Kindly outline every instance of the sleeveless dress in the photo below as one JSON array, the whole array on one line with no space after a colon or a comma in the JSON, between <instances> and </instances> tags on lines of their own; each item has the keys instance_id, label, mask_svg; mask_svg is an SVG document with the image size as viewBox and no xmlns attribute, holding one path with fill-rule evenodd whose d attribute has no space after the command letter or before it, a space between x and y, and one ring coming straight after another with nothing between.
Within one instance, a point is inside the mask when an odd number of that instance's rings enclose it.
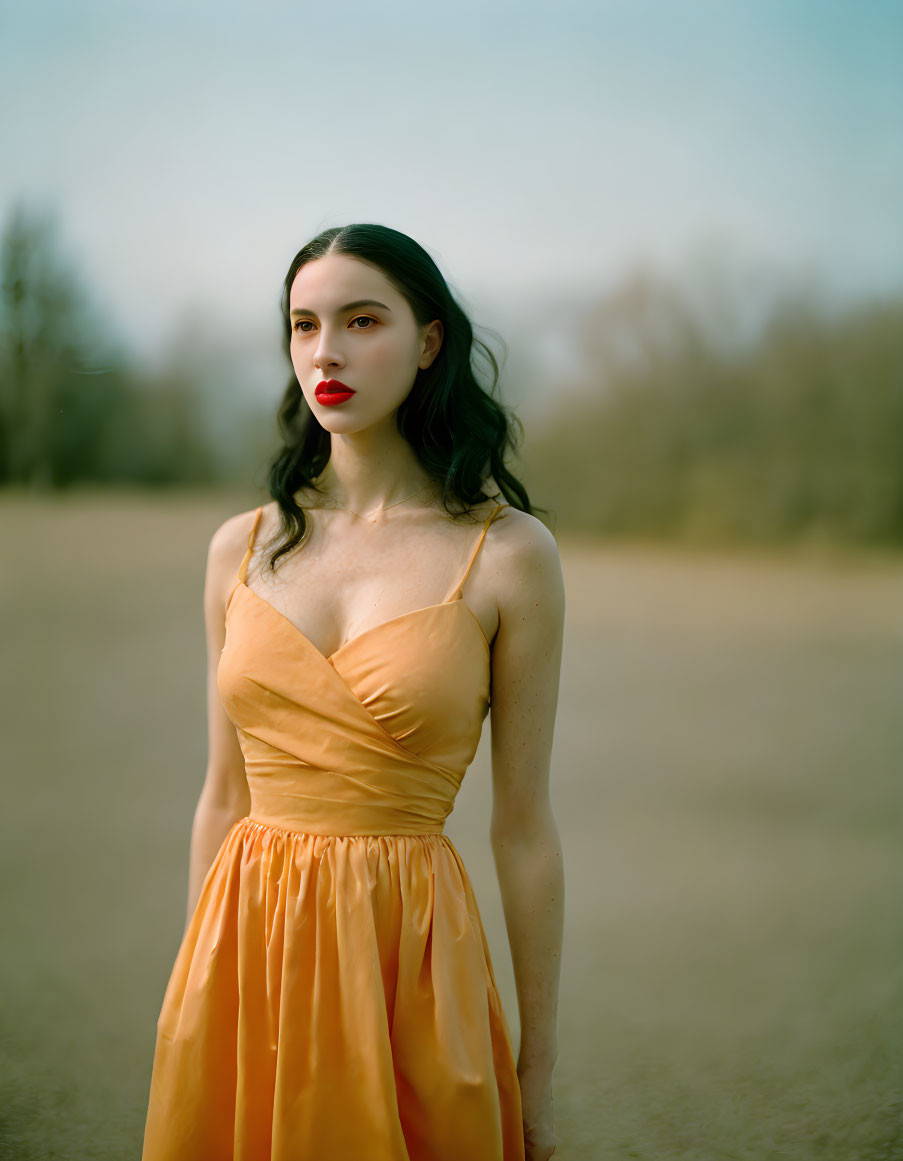
<instances>
[{"instance_id":1,"label":"sleeveless dress","mask_svg":"<svg viewBox=\"0 0 903 1161\"><path fill-rule=\"evenodd\" d=\"M232 826L204 879L198 902L181 942L159 1014L141 1161L523 1161L525 1151L520 1092L508 1025L503 1012L477 902L461 857L442 829L479 742L490 699L490 646L461 590L493 519L507 504L499 504L484 523L466 570L446 600L368 628L326 657L289 620L244 583L262 508L257 510L244 559L226 609L226 636L217 671L218 692L241 741L251 798L251 812Z\"/></svg>"}]
</instances>

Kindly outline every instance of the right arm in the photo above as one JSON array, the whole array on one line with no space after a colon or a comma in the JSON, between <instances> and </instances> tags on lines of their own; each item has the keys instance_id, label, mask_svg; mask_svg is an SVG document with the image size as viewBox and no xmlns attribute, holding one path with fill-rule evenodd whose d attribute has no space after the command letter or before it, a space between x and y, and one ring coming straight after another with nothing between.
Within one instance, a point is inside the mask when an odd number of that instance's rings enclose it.
<instances>
[{"instance_id":1,"label":"right arm","mask_svg":"<svg viewBox=\"0 0 903 1161\"><path fill-rule=\"evenodd\" d=\"M207 675L208 760L204 781L193 819L190 848L186 930L197 905L204 880L224 840L235 822L250 813L250 796L243 757L235 727L225 711L216 684L217 667L225 641L225 606L237 578L238 569L246 547L253 517L252 512L228 519L213 535L208 551L204 595L204 610L206 633Z\"/></svg>"}]
</instances>

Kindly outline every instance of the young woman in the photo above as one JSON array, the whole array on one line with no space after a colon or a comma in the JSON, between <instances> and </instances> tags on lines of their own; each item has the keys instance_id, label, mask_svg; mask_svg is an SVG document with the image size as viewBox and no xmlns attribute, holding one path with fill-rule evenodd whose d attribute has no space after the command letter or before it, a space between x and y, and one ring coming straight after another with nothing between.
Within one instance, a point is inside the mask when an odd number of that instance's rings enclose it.
<instances>
[{"instance_id":1,"label":"young woman","mask_svg":"<svg viewBox=\"0 0 903 1161\"><path fill-rule=\"evenodd\" d=\"M562 851L549 797L550 755L557 704L565 602L558 547L503 460L513 440L507 412L473 376L473 329L430 256L408 236L379 225L350 225L317 235L290 263L282 300L285 348L294 372L278 413L285 444L268 473L272 502L227 520L210 540L205 595L209 667L209 763L192 830L187 924L159 1016L142 1161L547 1161L555 1149L551 1084L557 1053L557 1006L564 898ZM521 1032L516 1064L477 903L461 858L443 829L491 708L493 802L490 832L514 966Z\"/></svg>"}]
</instances>

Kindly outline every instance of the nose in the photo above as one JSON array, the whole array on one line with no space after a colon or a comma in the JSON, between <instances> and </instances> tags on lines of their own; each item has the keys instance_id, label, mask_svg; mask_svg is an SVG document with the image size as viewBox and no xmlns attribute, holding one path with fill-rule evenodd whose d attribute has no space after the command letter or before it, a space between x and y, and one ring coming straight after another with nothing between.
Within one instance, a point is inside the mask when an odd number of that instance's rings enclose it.
<instances>
[{"instance_id":1,"label":"nose","mask_svg":"<svg viewBox=\"0 0 903 1161\"><path fill-rule=\"evenodd\" d=\"M331 331L324 327L320 332L320 336L314 356L314 365L322 372L329 368L343 366L343 359Z\"/></svg>"}]
</instances>

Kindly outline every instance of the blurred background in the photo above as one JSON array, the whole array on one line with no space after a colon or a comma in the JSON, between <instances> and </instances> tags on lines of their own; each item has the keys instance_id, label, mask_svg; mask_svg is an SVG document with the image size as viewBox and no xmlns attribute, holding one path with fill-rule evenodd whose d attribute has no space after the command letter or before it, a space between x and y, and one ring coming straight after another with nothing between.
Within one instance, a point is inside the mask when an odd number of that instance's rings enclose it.
<instances>
[{"instance_id":1,"label":"blurred background","mask_svg":"<svg viewBox=\"0 0 903 1161\"><path fill-rule=\"evenodd\" d=\"M280 350L279 293L292 255L326 226L375 221L409 233L427 248L503 366L500 390L525 429L516 469L559 540L569 597L552 791L565 849L568 902L555 1096L561 1158L891 1160L903 1157L903 933L900 917L903 725L903 9L892 3L551 0L315 5L31 1L0 14L0 496L4 791L0 1157L139 1157L157 1014L182 931L191 819L206 761L202 580L209 536L228 515L266 501L266 460L277 449L276 406L292 370ZM518 1012L488 840L488 726L447 829L472 873L515 1043Z\"/></svg>"}]
</instances>

